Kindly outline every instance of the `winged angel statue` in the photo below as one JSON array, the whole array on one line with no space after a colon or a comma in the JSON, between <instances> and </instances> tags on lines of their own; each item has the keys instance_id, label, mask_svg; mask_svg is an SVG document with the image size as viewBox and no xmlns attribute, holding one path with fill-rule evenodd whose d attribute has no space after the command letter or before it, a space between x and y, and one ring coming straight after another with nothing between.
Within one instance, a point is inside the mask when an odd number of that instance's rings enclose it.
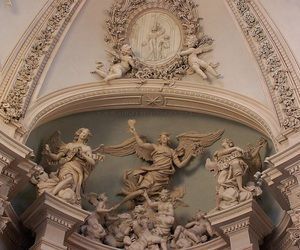
<instances>
[{"instance_id":1,"label":"winged angel statue","mask_svg":"<svg viewBox=\"0 0 300 250\"><path fill-rule=\"evenodd\" d=\"M259 196L262 192L259 186L252 181L248 182L246 186L243 186L243 181L249 172L249 176L253 176L257 171L261 171L262 164L259 152L268 142L262 137L255 146L251 145L248 145L248 149L244 150L234 145L234 142L230 139L226 138L221 142L222 148L216 151L213 156L213 159L207 159L206 164L206 168L212 172L214 172L217 180L216 205L216 210L221 210L249 199L255 196Z\"/></svg>"},{"instance_id":2,"label":"winged angel statue","mask_svg":"<svg viewBox=\"0 0 300 250\"><path fill-rule=\"evenodd\" d=\"M80 128L75 133L73 141L69 143L65 143L61 140L59 130L51 136L43 151L44 158L49 165L59 165L58 171L47 174L42 167L38 166L37 170L33 175L31 181L38 186L39 195L45 191L46 191L61 198L70 203L80 205L81 197L81 191L86 180L90 173L93 169L97 161L105 159L103 158L105 157L98 152L99 148L93 150L87 145L88 139L91 135L90 129L84 128Z\"/></svg>"},{"instance_id":3,"label":"winged angel statue","mask_svg":"<svg viewBox=\"0 0 300 250\"><path fill-rule=\"evenodd\" d=\"M124 188L123 186L122 193L125 197L118 206L126 202L134 199L141 195L146 191L150 197L151 196L159 194L169 184L170 178L175 172L175 166L181 168L187 165L191 158L201 154L205 148L210 146L221 137L223 130L219 130L215 132L206 134L201 134L194 132L186 133L176 136L179 143L176 149L171 148L169 145L170 138L169 134L165 132L161 133L157 144L146 142L137 132L135 128L135 120L129 120L128 123L130 132L133 134L133 137L116 146L107 146L102 149L104 153L116 156L127 156L135 153L140 158L150 163L150 165L126 171L123 176Z\"/></svg>"}]
</instances>

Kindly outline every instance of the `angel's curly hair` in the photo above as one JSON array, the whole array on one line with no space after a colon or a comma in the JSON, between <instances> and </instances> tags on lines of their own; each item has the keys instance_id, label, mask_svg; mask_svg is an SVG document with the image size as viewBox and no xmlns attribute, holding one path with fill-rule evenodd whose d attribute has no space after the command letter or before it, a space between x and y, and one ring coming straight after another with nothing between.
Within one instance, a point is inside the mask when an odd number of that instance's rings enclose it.
<instances>
[{"instance_id":1,"label":"angel's curly hair","mask_svg":"<svg viewBox=\"0 0 300 250\"><path fill-rule=\"evenodd\" d=\"M88 137L93 136L92 135L91 131L87 128L80 128L75 132L74 136L74 140L72 141L76 142L78 140L79 136L82 132L82 131L87 130L88 132L88 136L83 142L85 144L87 143L88 139Z\"/></svg>"},{"instance_id":2,"label":"angel's curly hair","mask_svg":"<svg viewBox=\"0 0 300 250\"><path fill-rule=\"evenodd\" d=\"M233 140L232 140L228 138L224 138L223 141L227 143L230 147L234 147L234 143Z\"/></svg>"},{"instance_id":3,"label":"angel's curly hair","mask_svg":"<svg viewBox=\"0 0 300 250\"><path fill-rule=\"evenodd\" d=\"M167 143L169 146L170 138L170 134L167 132L161 132L159 136L158 142L161 143L161 136L164 135L168 138L168 143Z\"/></svg>"}]
</instances>

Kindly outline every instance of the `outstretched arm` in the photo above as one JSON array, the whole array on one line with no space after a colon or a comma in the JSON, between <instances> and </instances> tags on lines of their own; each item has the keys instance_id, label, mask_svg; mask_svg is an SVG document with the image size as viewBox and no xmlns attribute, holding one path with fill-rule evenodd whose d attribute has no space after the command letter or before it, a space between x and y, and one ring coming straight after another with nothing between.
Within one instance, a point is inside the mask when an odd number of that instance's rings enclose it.
<instances>
[{"instance_id":1,"label":"outstretched arm","mask_svg":"<svg viewBox=\"0 0 300 250\"><path fill-rule=\"evenodd\" d=\"M187 163L191 160L194 155L193 154L189 154L187 158L182 161L181 161L176 153L174 153L173 156L173 161L175 165L179 168L181 168L187 165Z\"/></svg>"},{"instance_id":2,"label":"outstretched arm","mask_svg":"<svg viewBox=\"0 0 300 250\"><path fill-rule=\"evenodd\" d=\"M150 150L154 150L154 145L152 143L148 143L144 142L143 141L138 134L133 126L131 128L130 126L130 131L134 136L138 145L143 148Z\"/></svg>"},{"instance_id":3,"label":"outstretched arm","mask_svg":"<svg viewBox=\"0 0 300 250\"><path fill-rule=\"evenodd\" d=\"M194 48L190 48L186 50L180 52L179 55L183 55L182 56L191 54L196 50Z\"/></svg>"},{"instance_id":4,"label":"outstretched arm","mask_svg":"<svg viewBox=\"0 0 300 250\"><path fill-rule=\"evenodd\" d=\"M155 208L158 206L158 202L155 202L151 201L146 191L143 193L143 195L146 200L146 201L150 207Z\"/></svg>"},{"instance_id":5,"label":"outstretched arm","mask_svg":"<svg viewBox=\"0 0 300 250\"><path fill-rule=\"evenodd\" d=\"M64 152L60 152L57 154L52 153L48 144L46 144L45 147L44 154L50 157L51 159L56 161L61 159L65 154Z\"/></svg>"}]
</instances>

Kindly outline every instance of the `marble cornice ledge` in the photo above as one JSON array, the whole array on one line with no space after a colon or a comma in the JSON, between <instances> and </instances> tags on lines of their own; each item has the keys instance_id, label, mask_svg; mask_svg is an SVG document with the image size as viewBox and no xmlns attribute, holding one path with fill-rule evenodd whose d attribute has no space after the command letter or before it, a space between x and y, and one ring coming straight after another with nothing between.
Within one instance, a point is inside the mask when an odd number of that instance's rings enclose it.
<instances>
[{"instance_id":1,"label":"marble cornice ledge","mask_svg":"<svg viewBox=\"0 0 300 250\"><path fill-rule=\"evenodd\" d=\"M90 213L84 210L79 207L71 205L56 197L46 192L45 192L40 196L39 196L31 206L22 214L21 218L25 226L29 226L31 228L37 227L44 219L54 222L54 223L66 228L69 229L71 228L77 223L83 222Z\"/></svg>"},{"instance_id":2,"label":"marble cornice ledge","mask_svg":"<svg viewBox=\"0 0 300 250\"><path fill-rule=\"evenodd\" d=\"M10 137L2 131L0 129L0 184L2 187L0 194L2 198L10 200L19 189L22 188L23 184L27 182L29 178L32 169L36 164L29 159L32 155L32 150L23 144ZM3 190L5 185L5 191Z\"/></svg>"},{"instance_id":3,"label":"marble cornice ledge","mask_svg":"<svg viewBox=\"0 0 300 250\"><path fill-rule=\"evenodd\" d=\"M21 219L26 227L32 230L36 235L35 243L32 249L68 249L65 245L65 237L78 229L79 226L83 223L86 218L90 213L84 210L79 207L71 205L56 197L46 192L45 192L40 196L39 196L31 206L21 215Z\"/></svg>"},{"instance_id":4,"label":"marble cornice ledge","mask_svg":"<svg viewBox=\"0 0 300 250\"><path fill-rule=\"evenodd\" d=\"M262 177L270 190L283 209L287 211L291 209L290 205L291 200L298 200L290 197L295 196L291 192L291 190L296 188L299 184L300 178L300 141L294 145L279 152L265 159L266 164L269 166L263 173Z\"/></svg>"},{"instance_id":5,"label":"marble cornice ledge","mask_svg":"<svg viewBox=\"0 0 300 250\"><path fill-rule=\"evenodd\" d=\"M219 211L208 215L208 219L209 219L213 227L217 229L218 233L230 242L231 248L232 250L243 249L259 249L259 245L262 243L264 238L272 232L273 226L269 218L255 200L252 199L241 203L228 209Z\"/></svg>"},{"instance_id":6,"label":"marble cornice ledge","mask_svg":"<svg viewBox=\"0 0 300 250\"><path fill-rule=\"evenodd\" d=\"M67 240L67 245L69 249L84 250L116 250L120 248L117 248L102 244L102 243L94 241L83 236L77 233L73 233ZM208 241L208 242L193 246L194 247L185 248L185 250L216 250L227 249L228 245L221 237L219 237Z\"/></svg>"},{"instance_id":7,"label":"marble cornice ledge","mask_svg":"<svg viewBox=\"0 0 300 250\"><path fill-rule=\"evenodd\" d=\"M26 115L23 121L23 126L28 130L54 119L75 113L106 109L143 108L159 109L182 110L213 115L240 122L261 132L271 139L275 146L279 148L277 138L280 133L280 127L269 108L253 99L228 90L213 86L200 85L186 81L178 81L171 87L165 86L166 82L162 80L148 80L146 84L141 85L139 81L135 79L120 79L112 81L109 85L101 82L86 83L56 91L38 99L28 108ZM24 141L30 132L29 130L27 134L23 139Z\"/></svg>"}]
</instances>

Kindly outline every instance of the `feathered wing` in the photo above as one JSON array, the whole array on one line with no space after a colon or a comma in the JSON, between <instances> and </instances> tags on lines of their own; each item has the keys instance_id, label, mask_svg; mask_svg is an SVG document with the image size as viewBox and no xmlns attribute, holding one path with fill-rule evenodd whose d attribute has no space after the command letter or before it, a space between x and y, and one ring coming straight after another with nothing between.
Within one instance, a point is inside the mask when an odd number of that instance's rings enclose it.
<instances>
[{"instance_id":1,"label":"feathered wing","mask_svg":"<svg viewBox=\"0 0 300 250\"><path fill-rule=\"evenodd\" d=\"M180 186L175 188L170 192L170 197L171 201L174 205L174 207L188 207L188 206L182 199L184 196L186 192L185 188L184 186Z\"/></svg>"},{"instance_id":2,"label":"feathered wing","mask_svg":"<svg viewBox=\"0 0 300 250\"><path fill-rule=\"evenodd\" d=\"M112 146L104 146L102 150L103 153L115 156L121 157L130 155L135 153L138 157L146 161L151 161L152 159L151 152L153 151L140 147L137 143L135 137L131 137L120 144Z\"/></svg>"},{"instance_id":3,"label":"feathered wing","mask_svg":"<svg viewBox=\"0 0 300 250\"><path fill-rule=\"evenodd\" d=\"M176 150L180 157L181 155L183 159L184 159L188 157L191 154L201 155L203 153L204 149L205 148L210 146L218 140L220 139L224 131L225 130L217 130L217 131L205 134L201 134L197 132L189 132L181 134L176 137L179 142L179 144Z\"/></svg>"},{"instance_id":4,"label":"feathered wing","mask_svg":"<svg viewBox=\"0 0 300 250\"><path fill-rule=\"evenodd\" d=\"M261 157L259 152L261 148L266 146L267 144L267 143L266 139L262 138L260 138L256 144L257 145L253 145L249 144L247 147L246 151L246 155L245 160L249 167L249 172L250 176L253 176L257 171L261 172L262 170L262 162Z\"/></svg>"},{"instance_id":5,"label":"feathered wing","mask_svg":"<svg viewBox=\"0 0 300 250\"><path fill-rule=\"evenodd\" d=\"M44 151L45 145L48 144L52 153L57 154L63 146L67 145L62 141L61 136L61 132L59 131L55 131L46 141L42 146L42 151ZM42 152L42 156L41 165L44 166L48 164L49 165L53 165L58 164L56 163L58 162L54 161L48 157Z\"/></svg>"}]
</instances>

